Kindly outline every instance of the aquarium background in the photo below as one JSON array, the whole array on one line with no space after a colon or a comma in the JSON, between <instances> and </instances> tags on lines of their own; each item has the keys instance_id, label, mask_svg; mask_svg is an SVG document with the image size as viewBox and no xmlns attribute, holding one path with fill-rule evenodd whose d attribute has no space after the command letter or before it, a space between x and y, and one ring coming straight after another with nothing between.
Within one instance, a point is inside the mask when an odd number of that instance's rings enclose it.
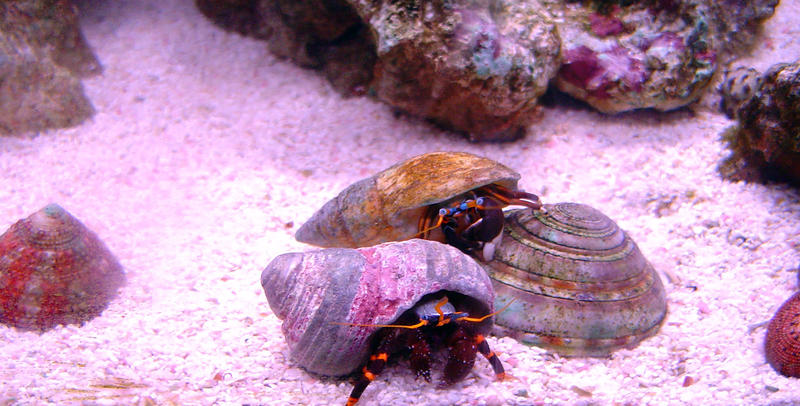
<instances>
[{"instance_id":1,"label":"aquarium background","mask_svg":"<svg viewBox=\"0 0 800 406\"><path fill-rule=\"evenodd\" d=\"M261 271L277 254L311 249L293 239L294 232L312 213L346 186L411 156L438 150L464 151L492 158L520 172L520 187L549 202L576 201L598 208L628 231L661 275L667 290L669 314L659 333L634 349L617 351L608 359L566 359L506 338L488 338L512 378L497 383L487 362L479 358L471 375L447 390L417 379L402 363L380 375L361 398L364 405L426 405L647 404L786 405L800 402L798 380L780 376L763 360L764 323L797 288L800 263L800 207L797 190L780 183L756 184L721 180L716 167L729 153L719 134L733 122L717 110L718 96L712 91L696 105L668 113L646 111L607 116L566 101L545 108L525 138L512 143L476 144L365 97L341 98L321 75L270 55L264 42L223 31L201 15L190 0L94 1L79 2L83 32L103 65L103 73L82 81L97 112L92 119L74 128L0 138L0 230L55 201L99 235L127 271L127 283L102 315L84 324L59 327L41 334L0 326L0 404L157 404L172 405L249 404L321 405L343 404L353 384L346 380L320 380L292 364L278 319L271 313L259 282ZM763 70L775 63L795 61L800 53L799 1L782 1L766 24L763 39L741 63Z\"/></svg>"}]
</instances>

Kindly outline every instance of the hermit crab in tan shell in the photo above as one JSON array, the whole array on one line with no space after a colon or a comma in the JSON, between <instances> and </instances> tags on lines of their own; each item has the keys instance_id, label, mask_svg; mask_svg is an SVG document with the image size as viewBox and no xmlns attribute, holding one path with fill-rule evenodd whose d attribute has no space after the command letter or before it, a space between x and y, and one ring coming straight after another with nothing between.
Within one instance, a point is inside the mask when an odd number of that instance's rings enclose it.
<instances>
[{"instance_id":1,"label":"hermit crab in tan shell","mask_svg":"<svg viewBox=\"0 0 800 406\"><path fill-rule=\"evenodd\" d=\"M375 175L352 184L315 213L296 233L296 240L324 247L364 247L390 241L401 241L417 237L447 243L483 260L491 260L493 248L502 232L504 222L502 208L511 205L525 206L535 210L541 209L542 205L537 196L517 189L518 173L495 161L463 152L433 152L408 159Z\"/></svg>"}]
</instances>

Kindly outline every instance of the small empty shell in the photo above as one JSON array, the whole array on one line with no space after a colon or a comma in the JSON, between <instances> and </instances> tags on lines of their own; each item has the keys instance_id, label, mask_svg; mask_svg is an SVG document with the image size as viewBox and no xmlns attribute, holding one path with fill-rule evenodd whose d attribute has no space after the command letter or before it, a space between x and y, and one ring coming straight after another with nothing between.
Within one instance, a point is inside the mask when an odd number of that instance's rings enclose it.
<instances>
[{"instance_id":1,"label":"small empty shell","mask_svg":"<svg viewBox=\"0 0 800 406\"><path fill-rule=\"evenodd\" d=\"M496 316L497 330L527 343L544 347L566 356L604 356L619 348L635 346L643 339L656 333L666 314L665 292L660 278L629 236L605 215L590 206L574 203L559 203L545 206L545 211L515 210L507 213L503 240L496 248L494 260L484 265L494 282L497 299L495 305L500 308L515 299L508 309Z\"/></svg>"},{"instance_id":2,"label":"small empty shell","mask_svg":"<svg viewBox=\"0 0 800 406\"><path fill-rule=\"evenodd\" d=\"M102 242L78 220L56 204L51 204L11 226L0 238L0 322L22 329L43 331L60 324L81 324L101 314L126 279L121 266Z\"/></svg>"},{"instance_id":3,"label":"small empty shell","mask_svg":"<svg viewBox=\"0 0 800 406\"><path fill-rule=\"evenodd\" d=\"M797 292L781 305L768 326L765 341L765 353L768 363L780 374L791 377L800 378L800 292Z\"/></svg>"}]
</instances>

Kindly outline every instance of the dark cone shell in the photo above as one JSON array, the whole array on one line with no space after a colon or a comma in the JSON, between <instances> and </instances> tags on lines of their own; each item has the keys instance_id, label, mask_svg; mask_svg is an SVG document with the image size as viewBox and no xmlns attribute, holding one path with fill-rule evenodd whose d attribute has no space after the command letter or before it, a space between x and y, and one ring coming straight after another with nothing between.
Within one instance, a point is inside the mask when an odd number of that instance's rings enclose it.
<instances>
[{"instance_id":1,"label":"dark cone shell","mask_svg":"<svg viewBox=\"0 0 800 406\"><path fill-rule=\"evenodd\" d=\"M453 247L433 241L413 239L408 241L382 244L377 246L357 249L333 248L303 253L289 253L278 256L262 271L261 282L271 309L278 318L283 320L282 329L292 357L298 364L313 373L330 376L348 375L364 364L369 355L372 335L380 328L343 325L333 323L391 324L404 312L412 308L423 296L442 291L456 292L466 296L461 309L479 317L491 313L494 296L491 282L483 269L470 257ZM486 333L491 329L492 321L490 317L479 326Z\"/></svg>"},{"instance_id":2,"label":"dark cone shell","mask_svg":"<svg viewBox=\"0 0 800 406\"><path fill-rule=\"evenodd\" d=\"M397 164L375 175L352 184L318 210L296 233L295 238L299 241L323 247L347 247L352 248L368 246L390 241L400 241L414 238L418 231L418 221L425 213L428 206L447 201L482 186L497 184L510 189L516 189L519 174L496 161L462 152L432 152L415 157Z\"/></svg>"},{"instance_id":3,"label":"dark cone shell","mask_svg":"<svg viewBox=\"0 0 800 406\"><path fill-rule=\"evenodd\" d=\"M628 235L606 216L590 206L573 203L545 205L545 211L517 210L507 213L503 239L496 249L494 260L484 265L494 282L497 299L495 305L499 308L515 299L508 309L495 317L499 332L513 336L526 343L545 347L566 356L605 356L618 348L634 346L643 339L656 333L666 314L665 290L658 275Z\"/></svg>"},{"instance_id":4,"label":"dark cone shell","mask_svg":"<svg viewBox=\"0 0 800 406\"><path fill-rule=\"evenodd\" d=\"M116 259L94 233L89 230L78 220L58 205L51 204L11 226L0 238L0 322L22 329L43 331L60 324L82 324L100 314L107 306L125 280L123 269Z\"/></svg>"},{"instance_id":5,"label":"dark cone shell","mask_svg":"<svg viewBox=\"0 0 800 406\"><path fill-rule=\"evenodd\" d=\"M765 353L767 362L778 372L783 375L796 378L800 377L800 293L799 291L782 304L768 325L765 341Z\"/></svg>"}]
</instances>

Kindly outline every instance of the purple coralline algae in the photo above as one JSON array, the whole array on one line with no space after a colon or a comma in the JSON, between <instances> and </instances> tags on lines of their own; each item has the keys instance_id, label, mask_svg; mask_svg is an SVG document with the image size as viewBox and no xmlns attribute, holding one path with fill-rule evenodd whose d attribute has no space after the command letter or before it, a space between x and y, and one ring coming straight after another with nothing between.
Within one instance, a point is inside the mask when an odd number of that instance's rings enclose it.
<instances>
[{"instance_id":1,"label":"purple coralline algae","mask_svg":"<svg viewBox=\"0 0 800 406\"><path fill-rule=\"evenodd\" d=\"M670 9L657 9L643 1L626 7L612 6L599 10L593 5L567 4L561 8L560 15L564 22L559 25L564 59L555 82L559 89L603 112L614 113L640 108L654 108L660 110L671 110L696 100L709 84L717 65L717 54L712 44L712 33L708 26L706 14L696 10L695 5L685 3Z\"/></svg>"}]
</instances>

